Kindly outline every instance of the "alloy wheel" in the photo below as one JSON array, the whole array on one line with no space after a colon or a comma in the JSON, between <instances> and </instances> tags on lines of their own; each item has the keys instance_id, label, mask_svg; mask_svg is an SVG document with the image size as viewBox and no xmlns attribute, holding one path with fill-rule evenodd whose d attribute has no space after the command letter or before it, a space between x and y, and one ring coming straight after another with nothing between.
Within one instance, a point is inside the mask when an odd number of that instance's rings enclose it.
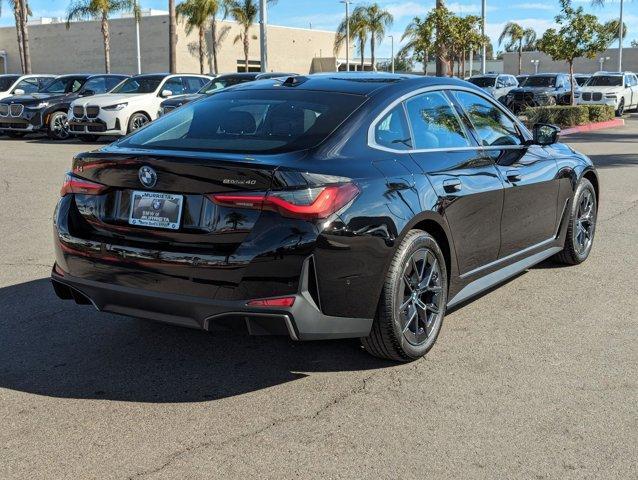
<instances>
[{"instance_id":1,"label":"alloy wheel","mask_svg":"<svg viewBox=\"0 0 638 480\"><path fill-rule=\"evenodd\" d=\"M62 113L55 116L51 125L51 130L55 137L59 139L65 139L69 137L69 132L68 119L66 114Z\"/></svg>"},{"instance_id":2,"label":"alloy wheel","mask_svg":"<svg viewBox=\"0 0 638 480\"><path fill-rule=\"evenodd\" d=\"M133 120L132 124L133 130L136 130L140 128L145 125L148 121L147 117L143 115L137 115Z\"/></svg>"},{"instance_id":3,"label":"alloy wheel","mask_svg":"<svg viewBox=\"0 0 638 480\"><path fill-rule=\"evenodd\" d=\"M590 190L586 189L580 197L579 202L576 219L576 227L574 230L574 241L578 255L583 255L591 246L593 239L595 224L595 204L593 194Z\"/></svg>"},{"instance_id":4,"label":"alloy wheel","mask_svg":"<svg viewBox=\"0 0 638 480\"><path fill-rule=\"evenodd\" d=\"M429 249L420 249L413 253L405 265L399 287L397 302L398 308L398 316L402 334L411 345L423 345L435 336L441 324L443 308L443 303L441 270L436 257Z\"/></svg>"}]
</instances>

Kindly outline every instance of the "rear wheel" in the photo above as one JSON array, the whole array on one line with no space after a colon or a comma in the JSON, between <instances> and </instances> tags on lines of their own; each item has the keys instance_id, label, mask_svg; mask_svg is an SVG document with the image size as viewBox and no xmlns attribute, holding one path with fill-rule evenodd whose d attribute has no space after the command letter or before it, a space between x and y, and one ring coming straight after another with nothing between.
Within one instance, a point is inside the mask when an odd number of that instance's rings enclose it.
<instances>
[{"instance_id":1,"label":"rear wheel","mask_svg":"<svg viewBox=\"0 0 638 480\"><path fill-rule=\"evenodd\" d=\"M564 249L553 257L559 262L570 265L575 265L581 263L586 260L592 248L595 231L597 214L597 198L592 184L584 177L579 183L575 193L571 208L568 228L565 242Z\"/></svg>"},{"instance_id":2,"label":"rear wheel","mask_svg":"<svg viewBox=\"0 0 638 480\"><path fill-rule=\"evenodd\" d=\"M64 140L70 137L69 131L68 121L66 112L61 111L59 112L54 112L49 118L47 129L47 134L49 138L56 140Z\"/></svg>"},{"instance_id":3,"label":"rear wheel","mask_svg":"<svg viewBox=\"0 0 638 480\"><path fill-rule=\"evenodd\" d=\"M445 312L448 287L446 265L441 250L435 240L428 233L418 230L413 230L408 233L397 250L387 273L376 316L369 336L362 339L362 345L372 355L397 361L409 361L420 358L432 348L440 332Z\"/></svg>"},{"instance_id":4,"label":"rear wheel","mask_svg":"<svg viewBox=\"0 0 638 480\"><path fill-rule=\"evenodd\" d=\"M135 113L130 117L128 125L128 134L142 127L151 121L149 117L146 114L137 112L139 113Z\"/></svg>"},{"instance_id":5,"label":"rear wheel","mask_svg":"<svg viewBox=\"0 0 638 480\"><path fill-rule=\"evenodd\" d=\"M98 135L79 135L77 136L82 142L89 143L93 143L97 141L98 137Z\"/></svg>"}]
</instances>

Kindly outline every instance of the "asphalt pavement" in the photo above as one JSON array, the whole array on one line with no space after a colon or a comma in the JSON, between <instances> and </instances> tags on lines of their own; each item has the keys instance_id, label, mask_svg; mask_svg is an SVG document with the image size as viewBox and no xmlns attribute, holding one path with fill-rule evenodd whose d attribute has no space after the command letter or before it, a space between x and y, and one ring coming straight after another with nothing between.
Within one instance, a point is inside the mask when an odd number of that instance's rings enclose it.
<instances>
[{"instance_id":1,"label":"asphalt pavement","mask_svg":"<svg viewBox=\"0 0 638 480\"><path fill-rule=\"evenodd\" d=\"M55 298L48 280L52 259L51 217L63 178L73 154L89 148L78 142L55 143L42 139L0 140L0 479L354 478L361 479L638 479L638 125L638 113L622 128L567 137L563 140L591 156L599 168L602 194L595 243L589 260L578 267L561 267L545 262L447 316L437 344L426 358L403 366L375 359L362 352L356 341L296 343L285 338L220 336L107 314Z\"/></svg>"}]
</instances>

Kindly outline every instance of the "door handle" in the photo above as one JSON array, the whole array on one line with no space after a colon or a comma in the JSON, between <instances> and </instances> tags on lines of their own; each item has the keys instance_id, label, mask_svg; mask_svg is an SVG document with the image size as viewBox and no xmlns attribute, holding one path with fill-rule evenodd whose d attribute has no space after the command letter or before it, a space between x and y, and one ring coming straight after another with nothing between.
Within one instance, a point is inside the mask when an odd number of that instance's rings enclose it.
<instances>
[{"instance_id":1,"label":"door handle","mask_svg":"<svg viewBox=\"0 0 638 480\"><path fill-rule=\"evenodd\" d=\"M456 179L451 179L443 181L443 186L444 190L448 193L452 193L457 192L461 190L461 184L460 180Z\"/></svg>"},{"instance_id":2,"label":"door handle","mask_svg":"<svg viewBox=\"0 0 638 480\"><path fill-rule=\"evenodd\" d=\"M521 180L521 175L519 171L517 170L507 170L506 175L507 179L511 182L517 182Z\"/></svg>"}]
</instances>

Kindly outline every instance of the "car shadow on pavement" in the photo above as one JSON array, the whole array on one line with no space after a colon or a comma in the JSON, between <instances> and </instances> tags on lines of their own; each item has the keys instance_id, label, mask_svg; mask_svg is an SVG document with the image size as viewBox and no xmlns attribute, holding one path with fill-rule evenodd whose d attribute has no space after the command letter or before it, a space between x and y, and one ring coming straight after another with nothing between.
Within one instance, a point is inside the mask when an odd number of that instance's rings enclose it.
<instances>
[{"instance_id":1,"label":"car shadow on pavement","mask_svg":"<svg viewBox=\"0 0 638 480\"><path fill-rule=\"evenodd\" d=\"M91 306L79 306L70 301L59 300L53 292L49 280L45 278L0 289L0 388L54 397L84 399L103 399L138 402L194 402L219 399L242 394L301 379L313 372L349 371L388 368L396 364L371 357L353 340L296 343L285 337L251 337L236 335L218 335L141 320L97 312Z\"/></svg>"}]
</instances>

